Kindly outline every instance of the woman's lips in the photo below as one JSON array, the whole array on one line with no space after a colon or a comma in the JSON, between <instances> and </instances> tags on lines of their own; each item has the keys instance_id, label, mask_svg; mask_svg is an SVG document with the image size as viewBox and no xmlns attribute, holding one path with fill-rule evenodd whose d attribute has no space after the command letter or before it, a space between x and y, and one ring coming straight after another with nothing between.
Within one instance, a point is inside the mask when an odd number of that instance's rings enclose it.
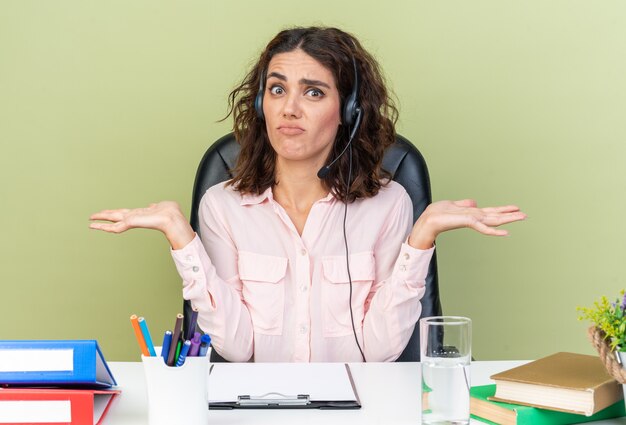
<instances>
[{"instance_id":1,"label":"woman's lips","mask_svg":"<svg viewBox=\"0 0 626 425\"><path fill-rule=\"evenodd\" d=\"M285 135L298 135L304 133L305 130L301 128L297 127L282 126L278 128L279 132Z\"/></svg>"}]
</instances>

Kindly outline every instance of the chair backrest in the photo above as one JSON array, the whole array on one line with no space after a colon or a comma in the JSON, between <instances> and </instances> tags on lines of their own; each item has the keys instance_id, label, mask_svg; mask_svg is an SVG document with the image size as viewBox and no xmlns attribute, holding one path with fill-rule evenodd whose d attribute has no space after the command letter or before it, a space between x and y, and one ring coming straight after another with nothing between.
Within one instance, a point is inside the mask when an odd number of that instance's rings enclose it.
<instances>
[{"instance_id":1,"label":"chair backrest","mask_svg":"<svg viewBox=\"0 0 626 425\"><path fill-rule=\"evenodd\" d=\"M398 182L406 189L413 203L413 221L415 222L432 200L428 170L424 159L420 152L404 137L397 135L395 144L389 147L385 153L383 161L383 168L391 174L394 181ZM207 189L214 185L232 178L231 170L235 167L239 150L239 146L232 133L224 136L208 148L199 165L194 184L190 222L192 227L198 234L202 238L199 228L198 212L201 199ZM426 281L426 291L421 301L422 307L421 317L441 315L442 311L439 295L436 259L435 254L431 261ZM419 361L419 326L416 326L407 346L396 361ZM188 327L187 319L191 316L191 307L189 301L184 301L185 318L184 329ZM226 361L212 349L211 361Z\"/></svg>"}]
</instances>

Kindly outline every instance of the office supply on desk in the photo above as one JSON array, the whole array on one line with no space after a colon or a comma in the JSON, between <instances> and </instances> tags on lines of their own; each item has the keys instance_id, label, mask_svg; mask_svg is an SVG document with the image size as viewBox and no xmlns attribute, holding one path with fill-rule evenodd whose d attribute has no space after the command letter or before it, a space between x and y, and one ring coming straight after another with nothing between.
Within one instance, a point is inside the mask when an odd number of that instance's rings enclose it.
<instances>
[{"instance_id":1,"label":"office supply on desk","mask_svg":"<svg viewBox=\"0 0 626 425\"><path fill-rule=\"evenodd\" d=\"M173 332L172 341L169 352L167 360L167 366L174 366L176 359L178 343L180 339L182 330L183 315L179 313L176 317L176 320Z\"/></svg>"},{"instance_id":2,"label":"office supply on desk","mask_svg":"<svg viewBox=\"0 0 626 425\"><path fill-rule=\"evenodd\" d=\"M470 412L475 418L485 422L503 425L565 425L582 423L625 416L626 410L621 400L591 416L582 415L515 404L492 401L487 399L495 394L496 386L492 384L472 387L470 391Z\"/></svg>"},{"instance_id":3,"label":"office supply on desk","mask_svg":"<svg viewBox=\"0 0 626 425\"><path fill-rule=\"evenodd\" d=\"M97 388L107 388L117 384L111 372L98 345L96 340L0 340L0 384L10 385L47 386L61 386L82 385Z\"/></svg>"},{"instance_id":4,"label":"office supply on desk","mask_svg":"<svg viewBox=\"0 0 626 425\"><path fill-rule=\"evenodd\" d=\"M195 357L198 356L199 351L201 343L201 337L199 332L195 332L191 341L191 346L189 354L189 356Z\"/></svg>"},{"instance_id":5,"label":"office supply on desk","mask_svg":"<svg viewBox=\"0 0 626 425\"><path fill-rule=\"evenodd\" d=\"M41 424L61 423L73 425L100 424L106 415L113 400L121 392L117 390L69 389L62 389L2 388L0 392L0 424L14 424L18 423Z\"/></svg>"},{"instance_id":6,"label":"office supply on desk","mask_svg":"<svg viewBox=\"0 0 626 425\"><path fill-rule=\"evenodd\" d=\"M180 354L177 358L176 364L177 368L183 365L188 354L189 350L191 346L191 341L187 340L183 343Z\"/></svg>"},{"instance_id":7,"label":"office supply on desk","mask_svg":"<svg viewBox=\"0 0 626 425\"><path fill-rule=\"evenodd\" d=\"M211 339L209 335L208 334L204 334L201 338L201 343L199 352L199 356L203 357L207 355L208 349L210 345Z\"/></svg>"},{"instance_id":8,"label":"office supply on desk","mask_svg":"<svg viewBox=\"0 0 626 425\"><path fill-rule=\"evenodd\" d=\"M187 357L181 367L170 367L166 365L161 357L150 357L142 356L142 360L148 397L149 425L170 425L174 424L197 425L206 425L208 421L208 405L207 401L208 369L209 363L207 357ZM160 353L158 346L156 351Z\"/></svg>"},{"instance_id":9,"label":"office supply on desk","mask_svg":"<svg viewBox=\"0 0 626 425\"><path fill-rule=\"evenodd\" d=\"M153 343L151 337L150 333L147 326L147 322L146 322L144 317L139 317L138 320L139 325L145 342L150 355L151 356L156 356Z\"/></svg>"},{"instance_id":10,"label":"office supply on desk","mask_svg":"<svg viewBox=\"0 0 626 425\"><path fill-rule=\"evenodd\" d=\"M164 360L165 364L167 361L167 357L169 353L169 349L172 341L172 332L168 330L169 331L165 331L162 346L161 352L161 356Z\"/></svg>"},{"instance_id":11,"label":"office supply on desk","mask_svg":"<svg viewBox=\"0 0 626 425\"><path fill-rule=\"evenodd\" d=\"M137 315L134 314L130 316L130 321L132 326L138 343L141 351L143 355L148 356L150 355L142 332L139 324Z\"/></svg>"},{"instance_id":12,"label":"office supply on desk","mask_svg":"<svg viewBox=\"0 0 626 425\"><path fill-rule=\"evenodd\" d=\"M191 317L189 321L189 328L188 328L184 339L187 340L191 340L196 331L198 312L196 309L192 309L191 313Z\"/></svg>"},{"instance_id":13,"label":"office supply on desk","mask_svg":"<svg viewBox=\"0 0 626 425\"><path fill-rule=\"evenodd\" d=\"M491 400L512 403L523 404L540 408L557 410L590 416L622 399L623 395L621 386L609 375L601 361L597 356L560 352L509 370L490 376L496 383L496 394Z\"/></svg>"},{"instance_id":14,"label":"office supply on desk","mask_svg":"<svg viewBox=\"0 0 626 425\"><path fill-rule=\"evenodd\" d=\"M175 366L178 359L179 358L182 347L182 342L180 339L177 343L174 359L174 366Z\"/></svg>"},{"instance_id":15,"label":"office supply on desk","mask_svg":"<svg viewBox=\"0 0 626 425\"><path fill-rule=\"evenodd\" d=\"M262 408L312 408L335 409L359 409L361 405L352 377L349 366L342 363L221 363L212 365L210 374L209 405L211 409Z\"/></svg>"}]
</instances>

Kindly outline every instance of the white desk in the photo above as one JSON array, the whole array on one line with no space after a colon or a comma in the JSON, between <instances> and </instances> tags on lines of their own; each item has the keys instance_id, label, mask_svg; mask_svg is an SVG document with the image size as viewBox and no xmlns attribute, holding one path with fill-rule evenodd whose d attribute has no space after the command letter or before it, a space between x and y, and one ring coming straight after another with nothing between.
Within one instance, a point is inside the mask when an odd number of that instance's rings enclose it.
<instances>
[{"instance_id":1,"label":"white desk","mask_svg":"<svg viewBox=\"0 0 626 425\"><path fill-rule=\"evenodd\" d=\"M208 413L212 424L227 425L278 425L282 424L317 425L344 425L349 424L370 425L420 424L420 368L419 363L358 363L350 365L357 390L363 407L357 410L319 410L315 409L289 410L213 410ZM147 399L142 364L127 362L110 362L109 364L122 392L112 406L105 420L104 425L134 425L147 424ZM480 385L492 383L489 379L490 375L524 363L520 361L491 361L487 362L474 362L471 367L471 385ZM626 417L611 420L595 422L596 425L626 425ZM471 420L475 425L481 422Z\"/></svg>"}]
</instances>

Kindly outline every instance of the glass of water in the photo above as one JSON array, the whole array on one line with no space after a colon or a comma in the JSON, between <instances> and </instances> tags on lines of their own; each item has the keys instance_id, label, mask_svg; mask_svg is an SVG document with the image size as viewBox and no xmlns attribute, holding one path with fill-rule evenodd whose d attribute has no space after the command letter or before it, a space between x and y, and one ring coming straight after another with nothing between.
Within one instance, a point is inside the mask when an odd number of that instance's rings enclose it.
<instances>
[{"instance_id":1,"label":"glass of water","mask_svg":"<svg viewBox=\"0 0 626 425\"><path fill-rule=\"evenodd\" d=\"M469 408L469 403L471 344L471 322L470 318L451 316L424 317L420 321L420 357L422 377L422 424L427 425L456 425L469 424L470 413Z\"/></svg>"}]
</instances>

